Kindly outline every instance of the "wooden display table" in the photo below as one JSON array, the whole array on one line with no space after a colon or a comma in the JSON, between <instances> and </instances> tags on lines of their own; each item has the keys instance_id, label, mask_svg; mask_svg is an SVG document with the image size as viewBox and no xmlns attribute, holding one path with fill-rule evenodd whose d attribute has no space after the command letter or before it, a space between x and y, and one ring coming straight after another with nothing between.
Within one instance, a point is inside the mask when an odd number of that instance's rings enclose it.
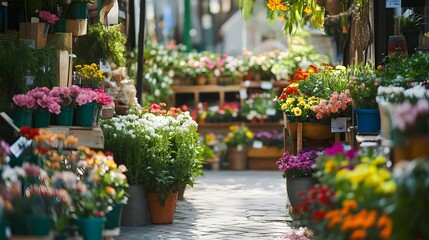
<instances>
[{"instance_id":1,"label":"wooden display table","mask_svg":"<svg viewBox=\"0 0 429 240\"><path fill-rule=\"evenodd\" d=\"M55 126L51 125L47 130L57 134L61 133L67 136L72 135L78 138L78 146L83 146L88 147L92 149L104 149L104 135L100 127L95 127L91 128L91 127L68 126Z\"/></svg>"}]
</instances>

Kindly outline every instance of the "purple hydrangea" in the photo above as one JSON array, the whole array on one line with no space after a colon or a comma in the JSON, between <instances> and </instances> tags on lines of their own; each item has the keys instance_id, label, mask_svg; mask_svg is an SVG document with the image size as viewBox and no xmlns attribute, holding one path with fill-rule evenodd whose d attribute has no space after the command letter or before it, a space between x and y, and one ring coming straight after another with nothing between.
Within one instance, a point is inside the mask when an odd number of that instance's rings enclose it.
<instances>
[{"instance_id":1,"label":"purple hydrangea","mask_svg":"<svg viewBox=\"0 0 429 240\"><path fill-rule=\"evenodd\" d=\"M283 153L282 157L279 158L276 163L280 171L282 171L284 177L300 177L311 176L315 171L315 163L317 158L320 154L320 152L315 150L307 151L301 150L297 156L294 155L286 151Z\"/></svg>"}]
</instances>

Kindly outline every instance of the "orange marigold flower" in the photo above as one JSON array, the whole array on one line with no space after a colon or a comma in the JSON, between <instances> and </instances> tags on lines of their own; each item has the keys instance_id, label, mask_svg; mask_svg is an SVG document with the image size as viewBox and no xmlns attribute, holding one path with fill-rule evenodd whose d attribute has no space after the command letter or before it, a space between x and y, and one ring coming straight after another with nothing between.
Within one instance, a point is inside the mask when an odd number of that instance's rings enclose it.
<instances>
[{"instance_id":1,"label":"orange marigold flower","mask_svg":"<svg viewBox=\"0 0 429 240\"><path fill-rule=\"evenodd\" d=\"M330 210L332 211L328 211L325 215L324 218L332 218L340 214L340 211L338 210Z\"/></svg>"},{"instance_id":2,"label":"orange marigold flower","mask_svg":"<svg viewBox=\"0 0 429 240\"><path fill-rule=\"evenodd\" d=\"M334 226L339 224L339 222L340 224L342 220L341 215L340 215L333 217L330 221L327 226L329 228L333 228Z\"/></svg>"},{"instance_id":3,"label":"orange marigold flower","mask_svg":"<svg viewBox=\"0 0 429 240\"><path fill-rule=\"evenodd\" d=\"M276 7L276 4L273 2L269 2L268 1L267 6L270 10L274 11Z\"/></svg>"},{"instance_id":4,"label":"orange marigold flower","mask_svg":"<svg viewBox=\"0 0 429 240\"><path fill-rule=\"evenodd\" d=\"M369 211L365 222L363 223L363 227L367 229L374 225L376 217L377 217L377 212L374 210L370 210L372 211Z\"/></svg>"},{"instance_id":5,"label":"orange marigold flower","mask_svg":"<svg viewBox=\"0 0 429 240\"><path fill-rule=\"evenodd\" d=\"M346 217L345 218L342 225L341 230L343 232L347 232L348 230L356 228L355 222L354 220L354 216L350 215Z\"/></svg>"},{"instance_id":6,"label":"orange marigold flower","mask_svg":"<svg viewBox=\"0 0 429 240\"><path fill-rule=\"evenodd\" d=\"M280 21L284 21L284 19L285 19L283 15L280 15L279 18Z\"/></svg>"},{"instance_id":7,"label":"orange marigold flower","mask_svg":"<svg viewBox=\"0 0 429 240\"><path fill-rule=\"evenodd\" d=\"M360 229L358 229L353 231L350 237L351 240L358 240L365 239L366 235L366 230Z\"/></svg>"},{"instance_id":8,"label":"orange marigold flower","mask_svg":"<svg viewBox=\"0 0 429 240\"><path fill-rule=\"evenodd\" d=\"M378 220L377 225L378 228L383 230L380 231L380 237L383 239L389 239L392 231L393 224L391 220L387 215L383 214Z\"/></svg>"},{"instance_id":9,"label":"orange marigold flower","mask_svg":"<svg viewBox=\"0 0 429 240\"><path fill-rule=\"evenodd\" d=\"M283 11L287 11L288 9L288 7L286 5L280 4L276 6L277 10Z\"/></svg>"},{"instance_id":10,"label":"orange marigold flower","mask_svg":"<svg viewBox=\"0 0 429 240\"><path fill-rule=\"evenodd\" d=\"M343 214L345 214L356 209L357 208L357 204L356 200L352 199L347 199L349 200L344 201L342 211Z\"/></svg>"}]
</instances>

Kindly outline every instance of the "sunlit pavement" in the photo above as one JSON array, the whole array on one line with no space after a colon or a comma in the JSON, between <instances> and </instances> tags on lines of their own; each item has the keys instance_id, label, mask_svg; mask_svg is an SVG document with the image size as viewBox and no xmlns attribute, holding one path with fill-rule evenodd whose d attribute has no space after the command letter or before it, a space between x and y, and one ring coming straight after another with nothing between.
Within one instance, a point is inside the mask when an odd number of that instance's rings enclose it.
<instances>
[{"instance_id":1,"label":"sunlit pavement","mask_svg":"<svg viewBox=\"0 0 429 240\"><path fill-rule=\"evenodd\" d=\"M174 223L169 225L151 225L136 227L122 227L120 236L114 239L244 239L283 239L284 234L290 231L291 219L285 207L287 200L285 182L280 171L206 171L204 176L199 178L194 187L186 189L183 201L178 201L175 214Z\"/></svg>"}]
</instances>

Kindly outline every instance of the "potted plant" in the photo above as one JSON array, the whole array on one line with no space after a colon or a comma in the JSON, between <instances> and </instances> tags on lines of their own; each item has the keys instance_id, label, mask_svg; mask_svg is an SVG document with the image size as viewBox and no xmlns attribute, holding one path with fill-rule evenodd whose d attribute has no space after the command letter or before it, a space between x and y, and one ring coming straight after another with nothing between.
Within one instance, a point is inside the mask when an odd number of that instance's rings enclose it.
<instances>
[{"instance_id":1,"label":"potted plant","mask_svg":"<svg viewBox=\"0 0 429 240\"><path fill-rule=\"evenodd\" d=\"M245 126L239 125L232 125L229 127L229 131L223 140L227 146L227 154L226 158L228 159L229 165L228 165L230 170L242 170L247 169L247 162L248 148L252 143L254 136L250 129Z\"/></svg>"},{"instance_id":2,"label":"potted plant","mask_svg":"<svg viewBox=\"0 0 429 240\"><path fill-rule=\"evenodd\" d=\"M359 133L380 133L380 115L376 101L377 89L381 82L381 79L378 72L371 63L366 63L368 64L355 66L351 70L350 80L348 86L353 102L354 111L356 112L358 128Z\"/></svg>"},{"instance_id":3,"label":"potted plant","mask_svg":"<svg viewBox=\"0 0 429 240\"><path fill-rule=\"evenodd\" d=\"M37 87L27 92L34 98L35 104L35 109L33 113L33 127L38 128L44 128L49 127L50 123L50 113L58 115L60 112L59 98L50 96L49 94L50 90L46 87Z\"/></svg>"},{"instance_id":4,"label":"potted plant","mask_svg":"<svg viewBox=\"0 0 429 240\"><path fill-rule=\"evenodd\" d=\"M62 126L69 126L73 125L73 112L76 105L76 99L79 93L80 89L77 85L73 85L69 87L53 87L49 93L50 96L54 97L59 99L60 109L60 113L57 115L56 120L56 124Z\"/></svg>"},{"instance_id":5,"label":"potted plant","mask_svg":"<svg viewBox=\"0 0 429 240\"><path fill-rule=\"evenodd\" d=\"M104 73L100 70L98 65L94 63L90 64L86 64L80 65L79 64L75 66L77 76L78 76L79 80L79 84L81 87L92 88L99 88L105 78Z\"/></svg>"},{"instance_id":6,"label":"potted plant","mask_svg":"<svg viewBox=\"0 0 429 240\"><path fill-rule=\"evenodd\" d=\"M121 115L108 119L101 120L100 126L103 131L105 142L105 149L113 154L117 163L125 165L129 170L125 172L130 186L127 190L129 197L128 202L123 208L123 210L121 222L122 226L133 226L146 225L149 223L147 205L147 191L143 180L144 166L146 166L144 157L145 152L145 148L143 148L145 140L145 136L141 130L141 124L138 122L139 116L132 114Z\"/></svg>"},{"instance_id":7,"label":"potted plant","mask_svg":"<svg viewBox=\"0 0 429 240\"><path fill-rule=\"evenodd\" d=\"M12 115L14 123L18 128L20 128L24 126L28 126L31 127L32 125L32 114L35 107L35 102L33 96L27 93L22 93L24 94L17 94L13 96L12 100L12 104L13 108L12 111L13 115Z\"/></svg>"},{"instance_id":8,"label":"potted plant","mask_svg":"<svg viewBox=\"0 0 429 240\"><path fill-rule=\"evenodd\" d=\"M104 26L99 22L88 27L87 35L81 36L77 39L73 47L74 53L77 55L76 64L97 63L100 61L107 63L113 64L116 66L125 66L125 45L126 39L120 30L120 24L109 27ZM91 48L91 52L87 50Z\"/></svg>"},{"instance_id":9,"label":"potted plant","mask_svg":"<svg viewBox=\"0 0 429 240\"><path fill-rule=\"evenodd\" d=\"M312 175L316 172L315 164L320 152L314 150L308 151L301 150L298 155L294 155L287 151L284 152L282 156L278 159L276 163L283 176L286 180L286 184L288 197L289 202L292 207L296 207L302 202L299 197L299 194L306 191L317 182L317 178Z\"/></svg>"},{"instance_id":10,"label":"potted plant","mask_svg":"<svg viewBox=\"0 0 429 240\"><path fill-rule=\"evenodd\" d=\"M424 21L424 15L416 12L413 12L407 16L403 15L402 16L398 16L401 30L401 32L404 36L406 40L407 44L407 48L410 55L415 53L417 48L419 47L419 40L422 29L423 31Z\"/></svg>"},{"instance_id":11,"label":"potted plant","mask_svg":"<svg viewBox=\"0 0 429 240\"><path fill-rule=\"evenodd\" d=\"M68 8L68 18L73 19L86 19L88 15L88 5L92 4L95 1L93 0L72 0L68 2L65 3L69 5Z\"/></svg>"}]
</instances>

